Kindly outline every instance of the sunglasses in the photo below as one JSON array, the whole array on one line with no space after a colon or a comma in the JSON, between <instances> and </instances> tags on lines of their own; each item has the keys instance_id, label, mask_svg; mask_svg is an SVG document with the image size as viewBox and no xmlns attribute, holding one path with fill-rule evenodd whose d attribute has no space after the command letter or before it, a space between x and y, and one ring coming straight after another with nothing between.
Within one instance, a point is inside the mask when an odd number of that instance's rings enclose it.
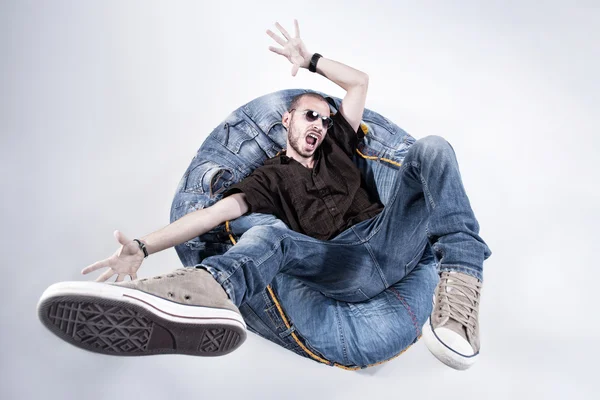
<instances>
[{"instance_id":1,"label":"sunglasses","mask_svg":"<svg viewBox=\"0 0 600 400\"><path fill-rule=\"evenodd\" d=\"M299 113L303 114L308 122L313 122L320 118L322 123L322 126L327 128L326 129L332 128L333 124L333 120L329 117L321 116L318 112L311 110L307 109ZM292 112L296 110L297 109L292 109L287 112Z\"/></svg>"}]
</instances>

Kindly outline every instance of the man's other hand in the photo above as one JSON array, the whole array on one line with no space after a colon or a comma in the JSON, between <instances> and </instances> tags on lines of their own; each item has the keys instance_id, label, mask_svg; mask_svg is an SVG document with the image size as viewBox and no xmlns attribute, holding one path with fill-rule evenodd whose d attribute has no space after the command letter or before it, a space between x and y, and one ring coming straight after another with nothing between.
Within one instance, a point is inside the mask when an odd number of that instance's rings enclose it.
<instances>
[{"instance_id":1,"label":"man's other hand","mask_svg":"<svg viewBox=\"0 0 600 400\"><path fill-rule=\"evenodd\" d=\"M109 269L96 279L96 282L103 282L109 280L113 275L117 275L116 282L123 281L126 275L130 275L132 280L137 279L137 271L141 265L144 259L144 255L137 242L128 239L122 232L115 230L114 235L121 246L111 257L105 259L94 263L88 266L80 272L84 275L99 269L108 267Z\"/></svg>"}]
</instances>

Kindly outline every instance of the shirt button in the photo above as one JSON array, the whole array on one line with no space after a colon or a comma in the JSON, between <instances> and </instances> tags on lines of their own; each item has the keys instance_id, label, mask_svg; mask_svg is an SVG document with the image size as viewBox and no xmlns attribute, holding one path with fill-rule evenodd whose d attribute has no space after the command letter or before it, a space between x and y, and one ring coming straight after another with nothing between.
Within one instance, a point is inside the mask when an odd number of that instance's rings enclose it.
<instances>
[{"instance_id":1,"label":"shirt button","mask_svg":"<svg viewBox=\"0 0 600 400\"><path fill-rule=\"evenodd\" d=\"M331 211L335 211L335 207L331 207L330 210Z\"/></svg>"}]
</instances>

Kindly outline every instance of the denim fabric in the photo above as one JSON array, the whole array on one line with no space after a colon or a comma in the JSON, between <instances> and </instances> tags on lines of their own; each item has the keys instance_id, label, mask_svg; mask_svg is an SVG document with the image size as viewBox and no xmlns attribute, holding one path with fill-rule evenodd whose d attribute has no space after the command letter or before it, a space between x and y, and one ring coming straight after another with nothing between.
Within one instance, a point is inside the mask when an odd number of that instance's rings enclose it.
<instances>
[{"instance_id":1,"label":"denim fabric","mask_svg":"<svg viewBox=\"0 0 600 400\"><path fill-rule=\"evenodd\" d=\"M302 356L332 365L336 363L344 366L362 368L391 359L404 351L420 337L422 327L432 310L432 294L439 280L432 251L428 245L424 255L415 268L403 279L368 301L354 303L338 301L310 288L293 276L282 274L277 275L271 286L292 324L289 329L279 314L275 304L267 292L253 297L240 308L249 329L271 341ZM295 332L299 335L304 346L312 353L321 359L309 356L292 337Z\"/></svg>"},{"instance_id":2,"label":"denim fabric","mask_svg":"<svg viewBox=\"0 0 600 400\"><path fill-rule=\"evenodd\" d=\"M270 215L256 214L241 217L175 248L184 266L203 266L213 274L240 308L250 330L301 355L332 364L362 367L392 358L418 339L421 327L431 312L431 300L439 269L462 271L482 279L482 263L492 252L478 235L479 227L464 190L453 149L443 138L432 136L417 141L392 122L366 108L362 120L369 131L358 147L355 161L371 188L377 191L385 209L381 214L354 226L326 243L289 230L281 221ZM220 199L226 188L242 179L269 157L273 157L285 144L285 131L281 124L281 118L292 98L305 90L290 89L260 97L235 110L213 131L202 145L180 182L171 208L171 222L199 208L210 206ZM331 97L334 108L338 108L342 100ZM230 236L239 240L235 246L231 245Z\"/></svg>"}]
</instances>

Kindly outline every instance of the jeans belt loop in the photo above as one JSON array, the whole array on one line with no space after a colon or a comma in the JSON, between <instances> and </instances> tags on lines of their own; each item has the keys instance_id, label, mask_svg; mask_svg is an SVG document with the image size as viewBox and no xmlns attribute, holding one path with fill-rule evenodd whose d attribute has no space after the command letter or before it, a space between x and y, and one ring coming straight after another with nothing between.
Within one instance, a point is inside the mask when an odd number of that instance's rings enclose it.
<instances>
[{"instance_id":1,"label":"jeans belt loop","mask_svg":"<svg viewBox=\"0 0 600 400\"><path fill-rule=\"evenodd\" d=\"M293 325L291 325L290 328L289 328L284 331L280 333L279 332L279 336L282 338L285 338L290 335L294 332L295 332L295 326Z\"/></svg>"}]
</instances>

